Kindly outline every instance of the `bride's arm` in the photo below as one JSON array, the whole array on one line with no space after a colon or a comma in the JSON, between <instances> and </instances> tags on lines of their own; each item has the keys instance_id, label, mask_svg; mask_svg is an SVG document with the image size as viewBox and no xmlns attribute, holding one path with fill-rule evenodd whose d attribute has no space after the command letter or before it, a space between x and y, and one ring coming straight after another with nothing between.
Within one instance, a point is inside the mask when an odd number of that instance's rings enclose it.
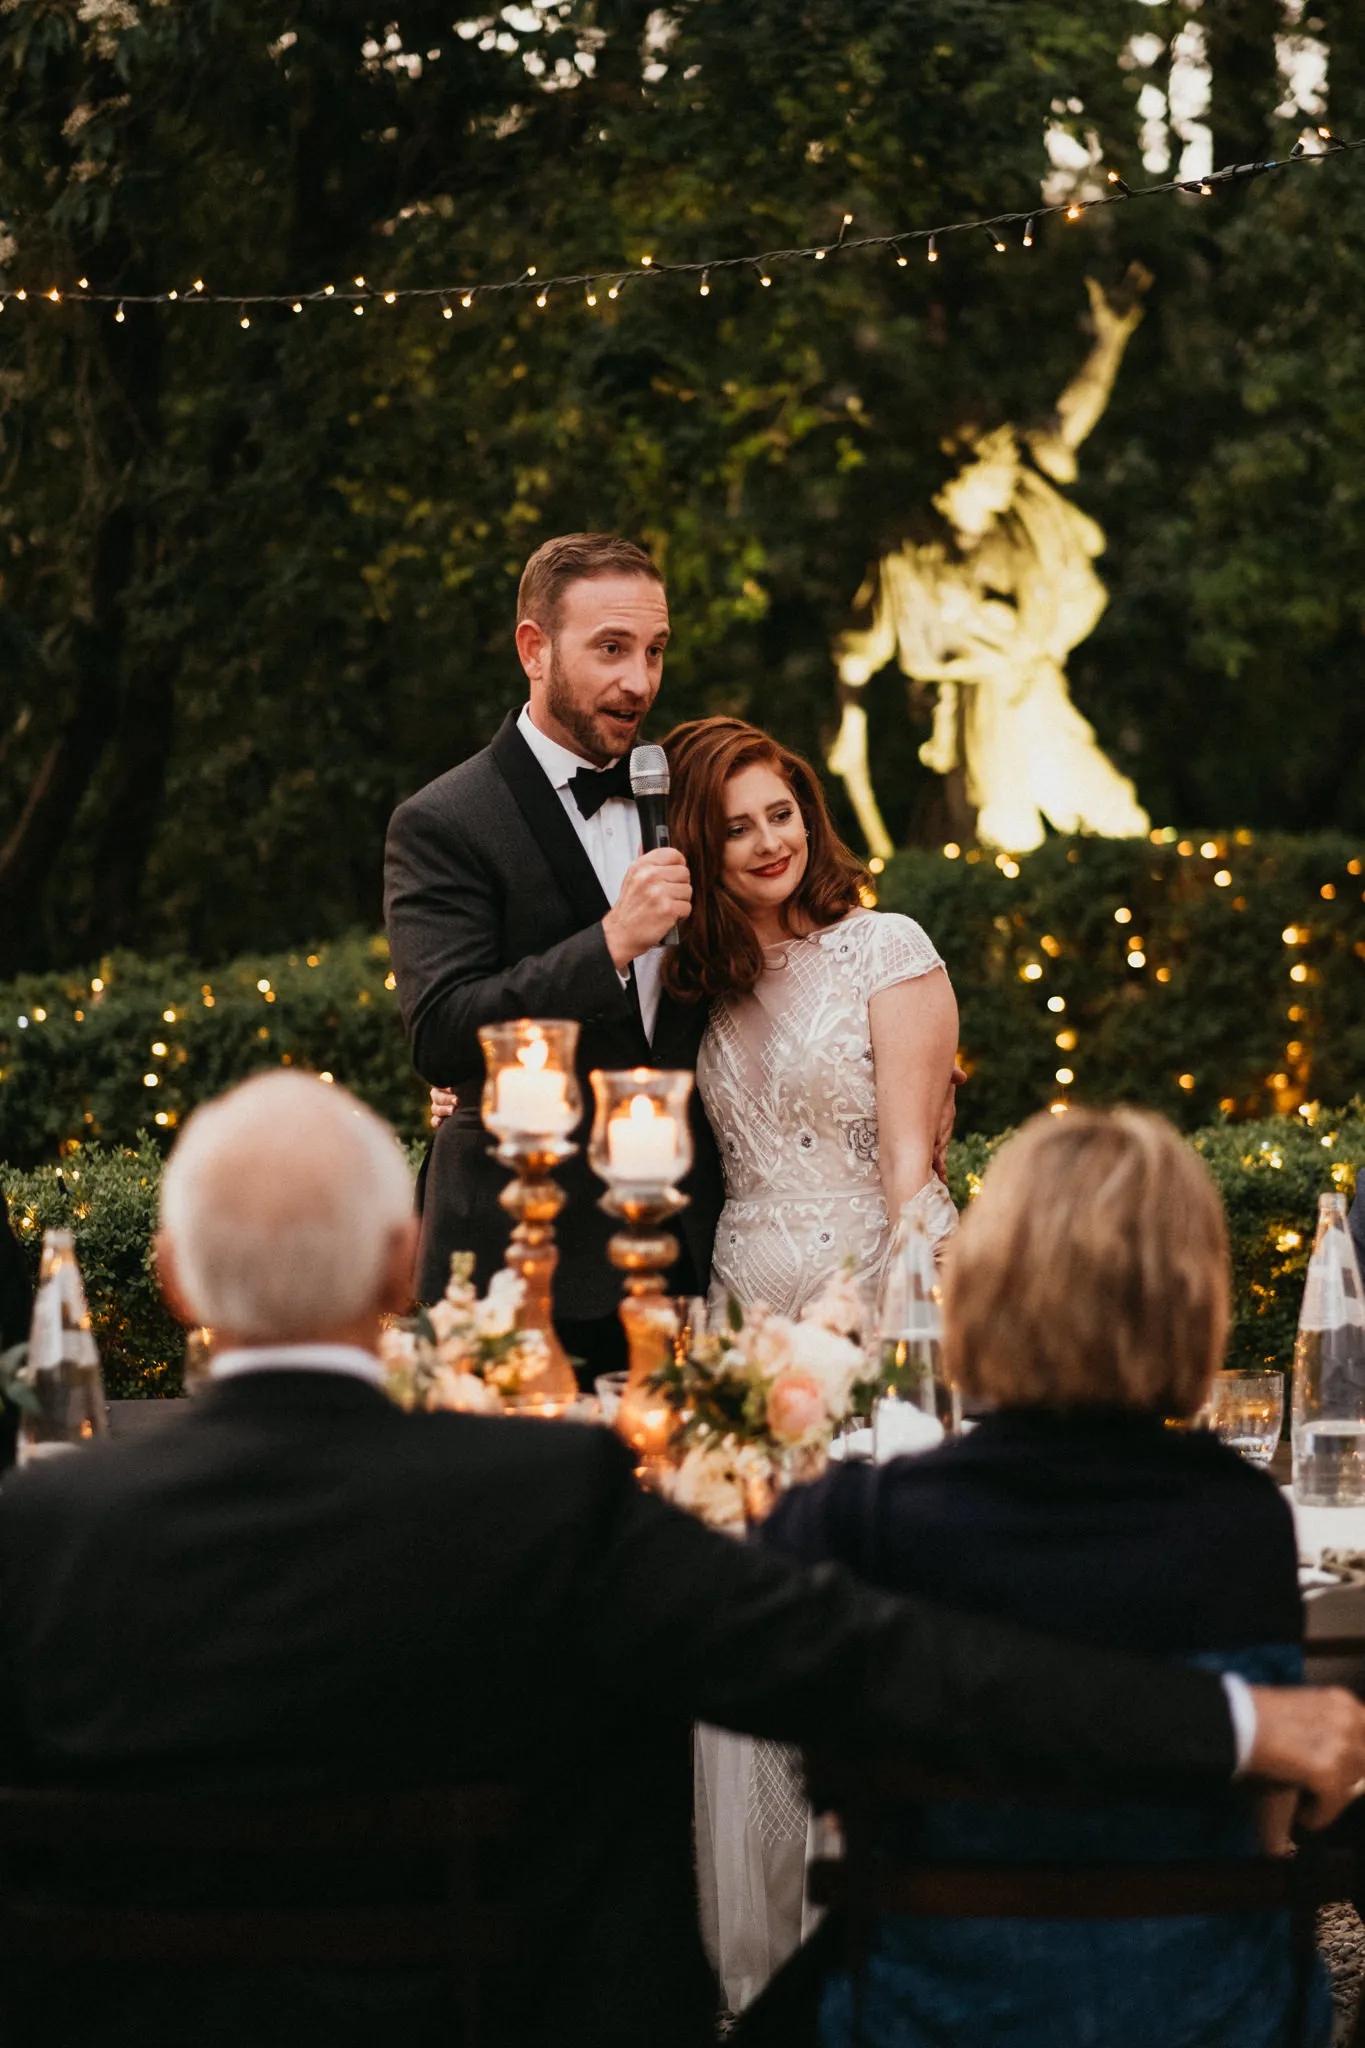
<instances>
[{"instance_id":1,"label":"bride's arm","mask_svg":"<svg viewBox=\"0 0 1365 2048\"><path fill-rule=\"evenodd\" d=\"M951 1088L958 1036L958 1007L945 969L936 970L881 990L869 1000L869 1020L874 1061L881 1179L891 1217L931 1179L936 1138L945 1099Z\"/></svg>"}]
</instances>

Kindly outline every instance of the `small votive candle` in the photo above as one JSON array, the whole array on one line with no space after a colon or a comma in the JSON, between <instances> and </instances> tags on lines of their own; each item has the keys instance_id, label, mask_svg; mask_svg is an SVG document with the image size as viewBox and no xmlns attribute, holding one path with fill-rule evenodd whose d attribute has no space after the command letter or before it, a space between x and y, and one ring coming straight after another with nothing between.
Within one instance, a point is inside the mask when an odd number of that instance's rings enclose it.
<instances>
[{"instance_id":1,"label":"small votive candle","mask_svg":"<svg viewBox=\"0 0 1365 2048\"><path fill-rule=\"evenodd\" d=\"M564 1136L577 1120L567 1098L565 1073L546 1067L550 1049L543 1039L535 1039L517 1049L517 1065L503 1068L496 1077L496 1118L499 1123L516 1132L525 1134Z\"/></svg>"},{"instance_id":2,"label":"small votive candle","mask_svg":"<svg viewBox=\"0 0 1365 2048\"><path fill-rule=\"evenodd\" d=\"M608 1164L611 1172L622 1179L640 1184L667 1183L675 1177L678 1155L678 1126L675 1118L657 1110L649 1095L637 1094L632 1098L626 1111L612 1118L607 1125Z\"/></svg>"}]
</instances>

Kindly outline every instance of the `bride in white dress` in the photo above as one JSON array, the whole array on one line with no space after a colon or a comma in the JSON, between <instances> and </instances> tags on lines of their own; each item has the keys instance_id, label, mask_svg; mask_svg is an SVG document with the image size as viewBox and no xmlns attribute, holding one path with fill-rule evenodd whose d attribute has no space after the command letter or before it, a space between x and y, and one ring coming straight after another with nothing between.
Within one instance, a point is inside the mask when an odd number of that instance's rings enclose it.
<instances>
[{"instance_id":1,"label":"bride in white dress","mask_svg":"<svg viewBox=\"0 0 1365 2048\"><path fill-rule=\"evenodd\" d=\"M936 1243L951 1233L957 1215L934 1163L950 1122L958 1012L943 962L921 927L908 917L862 907L863 868L838 840L817 778L807 763L741 720L713 717L678 727L666 742L672 773L670 832L691 870L694 909L664 971L673 994L711 1004L697 1066L697 1085L725 1165L726 1195L713 1252L712 1295L795 1315L849 1260L870 1315L893 1218L913 1202ZM697 1743L697 1852L703 1928L732 2011L749 2003L803 1937L807 1813L795 1754L780 1746L703 1728Z\"/></svg>"}]
</instances>

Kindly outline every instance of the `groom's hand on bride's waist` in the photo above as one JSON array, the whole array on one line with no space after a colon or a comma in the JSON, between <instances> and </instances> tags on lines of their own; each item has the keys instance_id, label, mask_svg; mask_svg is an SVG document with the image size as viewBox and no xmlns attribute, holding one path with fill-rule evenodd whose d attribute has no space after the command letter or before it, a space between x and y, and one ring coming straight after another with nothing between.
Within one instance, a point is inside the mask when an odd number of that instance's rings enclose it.
<instances>
[{"instance_id":1,"label":"groom's hand on bride's waist","mask_svg":"<svg viewBox=\"0 0 1365 2048\"><path fill-rule=\"evenodd\" d=\"M684 856L675 848L656 848L642 855L627 869L616 904L601 923L611 958L619 973L624 974L633 961L659 944L673 925L689 916L692 904L691 882Z\"/></svg>"}]
</instances>

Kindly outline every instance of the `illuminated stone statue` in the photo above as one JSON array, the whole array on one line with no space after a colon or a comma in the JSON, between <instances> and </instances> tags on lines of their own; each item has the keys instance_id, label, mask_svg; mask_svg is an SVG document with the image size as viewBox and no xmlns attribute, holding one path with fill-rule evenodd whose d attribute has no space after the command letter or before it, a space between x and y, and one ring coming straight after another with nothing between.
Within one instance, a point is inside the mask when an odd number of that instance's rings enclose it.
<instances>
[{"instance_id":1,"label":"illuminated stone statue","mask_svg":"<svg viewBox=\"0 0 1365 2048\"><path fill-rule=\"evenodd\" d=\"M863 685L894 656L906 677L938 687L932 735L919 751L925 764L945 777L960 768L982 843L1011 851L1029 850L1042 842L1044 818L1057 829L1120 837L1144 834L1150 824L1130 781L1118 773L1099 747L1093 728L1070 701L1063 664L1096 625L1108 598L1092 564L1106 544L1100 527L1054 487L1075 481L1077 449L1103 413L1151 276L1134 264L1124 305L1116 307L1093 279L1087 281L1096 337L1090 355L1044 426L1021 433L1009 424L984 435L968 429L957 440L968 452L961 468L934 500L957 544L907 544L884 557L871 571L856 602L871 618L866 630L845 632L834 644L844 715L828 764L844 779L871 852L884 858L893 851L869 777Z\"/></svg>"}]
</instances>

